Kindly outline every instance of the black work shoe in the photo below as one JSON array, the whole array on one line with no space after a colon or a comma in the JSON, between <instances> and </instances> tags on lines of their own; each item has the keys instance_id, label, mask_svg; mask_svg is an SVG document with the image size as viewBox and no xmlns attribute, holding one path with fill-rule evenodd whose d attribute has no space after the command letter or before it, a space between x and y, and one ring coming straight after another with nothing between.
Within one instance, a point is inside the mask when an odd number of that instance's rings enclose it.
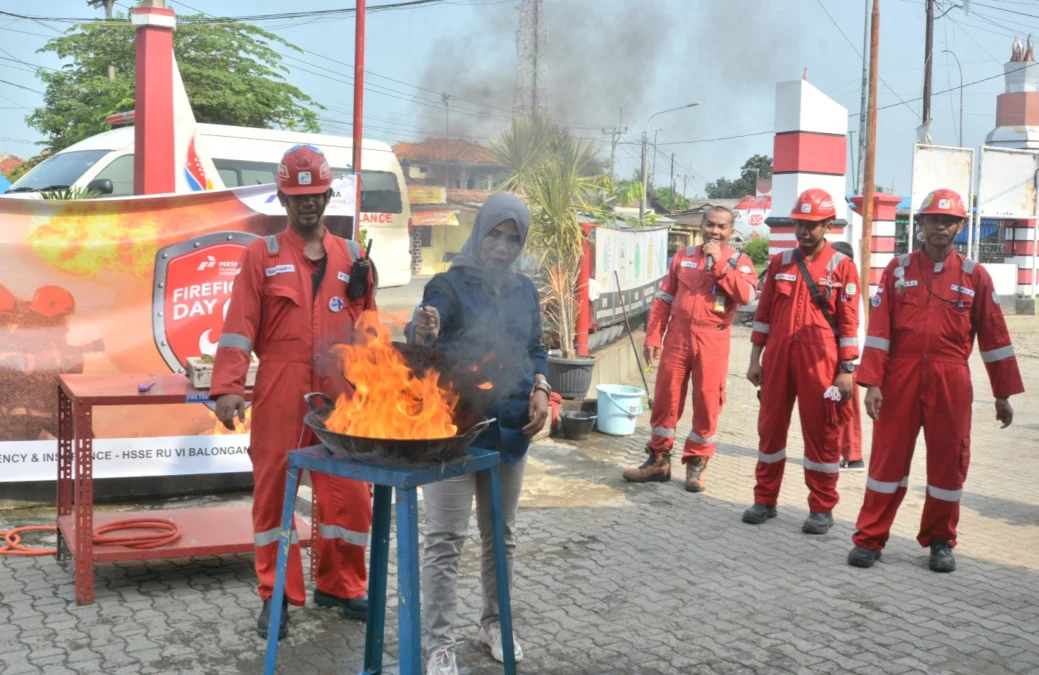
<instances>
[{"instance_id":1,"label":"black work shoe","mask_svg":"<svg viewBox=\"0 0 1039 675\"><path fill-rule=\"evenodd\" d=\"M262 639L268 639L271 608L272 600L268 599L263 601L263 607L257 622L257 632ZM281 618L278 633L278 639L281 640L287 636L289 619L287 598L283 603Z\"/></svg>"},{"instance_id":2,"label":"black work shoe","mask_svg":"<svg viewBox=\"0 0 1039 675\"><path fill-rule=\"evenodd\" d=\"M930 545L931 551L929 561L929 569L934 572L947 573L955 571L956 567L956 563L949 543L942 540L932 540Z\"/></svg>"},{"instance_id":3,"label":"black work shoe","mask_svg":"<svg viewBox=\"0 0 1039 675\"><path fill-rule=\"evenodd\" d=\"M840 470L845 471L862 471L866 469L864 460L857 460L849 462L849 461L842 459L839 465Z\"/></svg>"},{"instance_id":4,"label":"black work shoe","mask_svg":"<svg viewBox=\"0 0 1039 675\"><path fill-rule=\"evenodd\" d=\"M314 589L314 602L319 607L336 607L340 609L344 618L358 620L366 623L368 605L367 596L362 596L358 598L346 599Z\"/></svg>"},{"instance_id":5,"label":"black work shoe","mask_svg":"<svg viewBox=\"0 0 1039 675\"><path fill-rule=\"evenodd\" d=\"M832 514L828 512L824 513L818 513L812 512L805 521L803 525L802 531L807 534L822 535L827 533L833 524L833 519Z\"/></svg>"},{"instance_id":6,"label":"black work shoe","mask_svg":"<svg viewBox=\"0 0 1039 675\"><path fill-rule=\"evenodd\" d=\"M755 503L745 511L742 517L742 522L750 524L757 525L765 523L769 519L777 517L777 510L775 506L769 506L759 503Z\"/></svg>"},{"instance_id":7,"label":"black work shoe","mask_svg":"<svg viewBox=\"0 0 1039 675\"><path fill-rule=\"evenodd\" d=\"M860 546L856 546L848 553L847 561L850 566L861 568L871 568L875 562L880 560L882 551L869 549Z\"/></svg>"}]
</instances>

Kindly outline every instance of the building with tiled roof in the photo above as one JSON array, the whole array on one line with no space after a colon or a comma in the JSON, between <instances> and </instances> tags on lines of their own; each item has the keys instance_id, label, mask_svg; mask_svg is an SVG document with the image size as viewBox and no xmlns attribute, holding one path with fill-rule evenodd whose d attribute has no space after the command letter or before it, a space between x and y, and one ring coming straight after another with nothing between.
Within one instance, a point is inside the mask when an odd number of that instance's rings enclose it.
<instances>
[{"instance_id":1,"label":"building with tiled roof","mask_svg":"<svg viewBox=\"0 0 1039 675\"><path fill-rule=\"evenodd\" d=\"M399 142L393 145L393 150L401 164L407 183L413 185L446 186L451 189L472 190L491 190L505 178L506 168L497 162L493 151L477 143L473 143L460 139L428 138L418 143Z\"/></svg>"},{"instance_id":2,"label":"building with tiled roof","mask_svg":"<svg viewBox=\"0 0 1039 675\"><path fill-rule=\"evenodd\" d=\"M0 175L8 176L16 169L23 164L25 160L12 154L4 152L5 153L0 153Z\"/></svg>"}]
</instances>

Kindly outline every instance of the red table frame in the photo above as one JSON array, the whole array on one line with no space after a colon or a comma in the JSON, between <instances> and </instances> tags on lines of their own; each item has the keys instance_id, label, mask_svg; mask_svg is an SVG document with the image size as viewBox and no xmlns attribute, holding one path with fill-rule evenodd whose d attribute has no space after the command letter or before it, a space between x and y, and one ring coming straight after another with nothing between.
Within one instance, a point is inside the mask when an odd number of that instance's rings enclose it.
<instances>
[{"instance_id":1,"label":"red table frame","mask_svg":"<svg viewBox=\"0 0 1039 675\"><path fill-rule=\"evenodd\" d=\"M208 392L195 390L184 375L101 374L97 375L61 375L58 384L59 415L57 496L58 560L74 559L76 601L78 605L92 604L94 597L94 565L98 562L178 558L202 555L248 553L254 550L250 506L207 507L156 511L116 512L95 515L93 507L93 435L92 415L94 406L123 406L200 403ZM117 546L95 546L92 539L95 526L118 520L140 517L174 519L183 530L179 540L163 547L152 549L136 549ZM309 524L297 518L297 529L302 546L310 546L311 528ZM149 391L139 394L138 385L149 382L154 383ZM247 391L244 398L251 400L252 391Z\"/></svg>"}]
</instances>

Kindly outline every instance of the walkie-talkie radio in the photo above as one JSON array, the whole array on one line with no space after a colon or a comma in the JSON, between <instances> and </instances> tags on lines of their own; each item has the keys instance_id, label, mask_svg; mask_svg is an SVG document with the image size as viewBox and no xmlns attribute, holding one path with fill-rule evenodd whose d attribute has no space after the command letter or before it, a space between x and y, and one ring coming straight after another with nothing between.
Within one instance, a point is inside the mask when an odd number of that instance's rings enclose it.
<instances>
[{"instance_id":1,"label":"walkie-talkie radio","mask_svg":"<svg viewBox=\"0 0 1039 675\"><path fill-rule=\"evenodd\" d=\"M371 271L370 252L373 244L373 240L369 239L365 252L364 258L354 262L351 270L349 283L347 289L347 296L351 299L358 299L362 298L366 295L368 288L369 276Z\"/></svg>"}]
</instances>

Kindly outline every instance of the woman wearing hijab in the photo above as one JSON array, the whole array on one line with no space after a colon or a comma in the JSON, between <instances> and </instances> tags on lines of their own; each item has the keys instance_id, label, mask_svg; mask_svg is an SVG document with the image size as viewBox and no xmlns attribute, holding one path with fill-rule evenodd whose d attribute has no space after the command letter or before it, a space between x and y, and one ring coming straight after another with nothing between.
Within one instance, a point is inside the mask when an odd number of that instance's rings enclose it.
<instances>
[{"instance_id":1,"label":"woman wearing hijab","mask_svg":"<svg viewBox=\"0 0 1039 675\"><path fill-rule=\"evenodd\" d=\"M473 446L500 452L500 475L507 559L511 587L515 546L514 531L529 439L542 429L548 417L547 355L543 345L539 295L530 279L512 269L523 249L530 222L529 211L520 199L505 192L491 195L478 213L471 235L447 272L435 276L427 285L409 331L412 342L433 347L479 367L480 374L492 382L495 399L489 404L485 415L498 421L478 437ZM497 600L488 481L478 475L469 474L424 486L426 526L422 579L423 605L429 656L426 675L457 675L453 629L457 614L457 578L459 559L467 533L474 495L482 547L481 566L483 604L480 639L499 663L504 661ZM522 660L522 649L514 637L515 660Z\"/></svg>"}]
</instances>

